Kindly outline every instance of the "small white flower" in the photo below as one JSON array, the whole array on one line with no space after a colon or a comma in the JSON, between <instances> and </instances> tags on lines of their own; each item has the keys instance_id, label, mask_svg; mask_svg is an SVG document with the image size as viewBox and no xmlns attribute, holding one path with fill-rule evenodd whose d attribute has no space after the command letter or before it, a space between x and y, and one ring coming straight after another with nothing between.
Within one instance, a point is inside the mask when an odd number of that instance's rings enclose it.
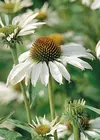
<instances>
[{"instance_id":1,"label":"small white flower","mask_svg":"<svg viewBox=\"0 0 100 140\"><path fill-rule=\"evenodd\" d=\"M0 12L7 13L15 13L19 11L23 8L28 7L32 5L32 1L30 0L4 0L4 2L1 2L0 0Z\"/></svg>"},{"instance_id":2,"label":"small white flower","mask_svg":"<svg viewBox=\"0 0 100 140\"><path fill-rule=\"evenodd\" d=\"M100 41L99 41L96 46L96 50L95 48L96 51L96 55L99 60L100 58Z\"/></svg>"},{"instance_id":3,"label":"small white flower","mask_svg":"<svg viewBox=\"0 0 100 140\"><path fill-rule=\"evenodd\" d=\"M85 131L85 133L86 133L93 138L95 138L99 136L100 136L100 117L93 120L90 120L87 125L88 125L88 127ZM89 140L91 139L86 136L81 132L81 139L79 140ZM70 140L74 140L74 136L72 135L67 139Z\"/></svg>"},{"instance_id":4,"label":"small white flower","mask_svg":"<svg viewBox=\"0 0 100 140\"><path fill-rule=\"evenodd\" d=\"M97 10L96 9L100 8L100 0L94 0L94 1L91 6L92 11L93 10Z\"/></svg>"},{"instance_id":5,"label":"small white flower","mask_svg":"<svg viewBox=\"0 0 100 140\"><path fill-rule=\"evenodd\" d=\"M0 103L2 104L6 104L14 100L18 100L16 101L21 102L23 101L23 98L22 94L19 93L10 87L7 87L5 83L1 82L0 83Z\"/></svg>"},{"instance_id":6,"label":"small white flower","mask_svg":"<svg viewBox=\"0 0 100 140\"><path fill-rule=\"evenodd\" d=\"M39 14L37 17L37 19L44 20L45 21L47 25L52 26L60 23L60 19L56 11L55 11L50 7L49 6L47 2L45 2L43 6L39 9L36 8L34 11L34 12L38 12Z\"/></svg>"},{"instance_id":7,"label":"small white flower","mask_svg":"<svg viewBox=\"0 0 100 140\"><path fill-rule=\"evenodd\" d=\"M27 12L29 13L25 13L17 16L13 18L12 23L13 24L10 24L9 19L9 17L7 21L7 15L4 15L4 17L6 25L5 26L1 18L0 19L0 26L1 24L0 33L0 37L2 38L6 37L4 38L8 40L7 41L15 40L16 41L18 37L23 36L29 35L34 33L36 28L41 25L46 24L43 22L37 22L36 18L35 20L34 18L39 14L37 13L33 14L32 12Z\"/></svg>"},{"instance_id":8,"label":"small white flower","mask_svg":"<svg viewBox=\"0 0 100 140\"><path fill-rule=\"evenodd\" d=\"M82 70L87 69L92 69L92 68L88 63L81 59L79 58L81 57L85 58L92 59L94 58L92 54L81 45L80 44L72 43L67 44L63 45L58 45L54 40L49 37L43 36L45 37L41 37L38 39L36 41L31 48L30 51L28 51L24 53L19 57L19 61L20 63L13 68L10 73L7 80L7 86L10 82L13 86L14 85L21 81L25 78L25 82L27 86L29 78L31 78L31 82L34 87L39 79L40 79L43 85L47 86L49 79L49 75L51 74L54 79L60 84L62 84L62 77L63 77L70 82L70 75L65 66L66 64L70 64L79 68Z\"/></svg>"},{"instance_id":9,"label":"small white flower","mask_svg":"<svg viewBox=\"0 0 100 140\"><path fill-rule=\"evenodd\" d=\"M34 129L35 132L36 130L37 134L43 136L43 135L48 136L49 135L53 135L56 130L57 130L57 126L59 125L59 122L57 122L58 117L57 117L53 120L50 122L50 121L46 119L45 114L43 118L41 117L37 118L39 117L36 117L36 122L32 120L32 124L28 124Z\"/></svg>"}]
</instances>

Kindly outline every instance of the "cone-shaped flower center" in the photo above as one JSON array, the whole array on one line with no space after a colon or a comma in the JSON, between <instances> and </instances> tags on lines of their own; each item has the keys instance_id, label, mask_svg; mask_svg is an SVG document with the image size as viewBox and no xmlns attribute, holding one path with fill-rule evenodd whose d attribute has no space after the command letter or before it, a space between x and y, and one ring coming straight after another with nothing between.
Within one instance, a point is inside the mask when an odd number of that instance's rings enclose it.
<instances>
[{"instance_id":1,"label":"cone-shaped flower center","mask_svg":"<svg viewBox=\"0 0 100 140\"><path fill-rule=\"evenodd\" d=\"M60 57L61 55L61 49L59 45L52 39L49 37L44 37L46 36L42 37L41 37L38 39L36 41L33 45L30 50L30 55L34 60L38 61L42 61L43 62L44 61L48 63L49 61L53 61Z\"/></svg>"},{"instance_id":2,"label":"cone-shaped flower center","mask_svg":"<svg viewBox=\"0 0 100 140\"><path fill-rule=\"evenodd\" d=\"M50 132L50 127L47 125L41 125L37 127L36 126L35 131L40 135L46 134Z\"/></svg>"},{"instance_id":3,"label":"cone-shaped flower center","mask_svg":"<svg viewBox=\"0 0 100 140\"><path fill-rule=\"evenodd\" d=\"M36 18L40 20L48 19L47 18L47 14L45 12L39 11L39 13Z\"/></svg>"}]
</instances>

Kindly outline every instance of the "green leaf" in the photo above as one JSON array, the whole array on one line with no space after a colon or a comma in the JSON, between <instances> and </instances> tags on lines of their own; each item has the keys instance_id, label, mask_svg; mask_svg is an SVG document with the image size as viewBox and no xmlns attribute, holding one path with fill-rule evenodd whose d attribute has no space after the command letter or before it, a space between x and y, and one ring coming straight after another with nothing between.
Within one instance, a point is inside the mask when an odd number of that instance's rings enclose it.
<instances>
[{"instance_id":1,"label":"green leaf","mask_svg":"<svg viewBox=\"0 0 100 140\"><path fill-rule=\"evenodd\" d=\"M17 132L9 130L5 128L0 128L0 136L4 138L6 139L4 140L16 140L17 137L21 136L21 134Z\"/></svg>"},{"instance_id":2,"label":"green leaf","mask_svg":"<svg viewBox=\"0 0 100 140\"><path fill-rule=\"evenodd\" d=\"M21 136L22 137L19 137L15 140L32 140L30 138Z\"/></svg>"},{"instance_id":3,"label":"green leaf","mask_svg":"<svg viewBox=\"0 0 100 140\"><path fill-rule=\"evenodd\" d=\"M93 111L100 115L100 109L97 109L97 108L86 105L84 107Z\"/></svg>"},{"instance_id":4,"label":"green leaf","mask_svg":"<svg viewBox=\"0 0 100 140\"><path fill-rule=\"evenodd\" d=\"M4 121L8 119L13 115L14 111L8 114L8 115L1 118L0 119L0 124L4 122Z\"/></svg>"},{"instance_id":5,"label":"green leaf","mask_svg":"<svg viewBox=\"0 0 100 140\"><path fill-rule=\"evenodd\" d=\"M100 136L94 139L95 140L100 140Z\"/></svg>"},{"instance_id":6,"label":"green leaf","mask_svg":"<svg viewBox=\"0 0 100 140\"><path fill-rule=\"evenodd\" d=\"M21 122L19 120L9 119L9 122L13 124L13 125L22 129L29 132L30 134L32 132L31 129L27 123Z\"/></svg>"}]
</instances>

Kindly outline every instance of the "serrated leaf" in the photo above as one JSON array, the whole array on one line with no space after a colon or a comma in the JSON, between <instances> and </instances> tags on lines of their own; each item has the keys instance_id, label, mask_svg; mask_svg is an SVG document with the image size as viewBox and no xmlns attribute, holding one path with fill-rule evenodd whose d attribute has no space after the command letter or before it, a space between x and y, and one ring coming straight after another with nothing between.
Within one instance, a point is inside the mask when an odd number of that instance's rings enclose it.
<instances>
[{"instance_id":1,"label":"serrated leaf","mask_svg":"<svg viewBox=\"0 0 100 140\"><path fill-rule=\"evenodd\" d=\"M84 107L95 112L100 115L100 109L97 109L97 108L86 105Z\"/></svg>"},{"instance_id":2,"label":"serrated leaf","mask_svg":"<svg viewBox=\"0 0 100 140\"><path fill-rule=\"evenodd\" d=\"M8 119L13 115L14 111L8 114L8 115L1 118L0 119L0 124L4 122L4 121Z\"/></svg>"},{"instance_id":3,"label":"serrated leaf","mask_svg":"<svg viewBox=\"0 0 100 140\"><path fill-rule=\"evenodd\" d=\"M0 128L0 136L4 138L6 139L4 140L16 140L17 137L21 136L21 134L17 132L9 130L9 129L4 128Z\"/></svg>"}]
</instances>

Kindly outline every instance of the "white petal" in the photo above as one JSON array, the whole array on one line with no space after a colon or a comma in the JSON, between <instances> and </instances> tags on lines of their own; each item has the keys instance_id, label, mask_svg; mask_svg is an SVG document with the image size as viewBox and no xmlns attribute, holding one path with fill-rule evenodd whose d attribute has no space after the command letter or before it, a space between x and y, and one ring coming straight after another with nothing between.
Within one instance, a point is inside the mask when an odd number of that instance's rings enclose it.
<instances>
[{"instance_id":1,"label":"white petal","mask_svg":"<svg viewBox=\"0 0 100 140\"><path fill-rule=\"evenodd\" d=\"M100 129L100 117L99 117L95 119L90 121L90 125L91 129Z\"/></svg>"},{"instance_id":2,"label":"white petal","mask_svg":"<svg viewBox=\"0 0 100 140\"><path fill-rule=\"evenodd\" d=\"M19 56L18 61L19 59L19 63L24 61L29 57L29 53L31 52L28 51L26 52L25 52Z\"/></svg>"},{"instance_id":3,"label":"white petal","mask_svg":"<svg viewBox=\"0 0 100 140\"><path fill-rule=\"evenodd\" d=\"M56 61L55 62L59 69L64 78L70 82L70 75L68 71L67 70L64 65Z\"/></svg>"},{"instance_id":4,"label":"white petal","mask_svg":"<svg viewBox=\"0 0 100 140\"><path fill-rule=\"evenodd\" d=\"M94 10L100 8L100 0L94 0L94 1L91 6L91 9Z\"/></svg>"},{"instance_id":5,"label":"white petal","mask_svg":"<svg viewBox=\"0 0 100 140\"><path fill-rule=\"evenodd\" d=\"M18 36L23 36L31 34L34 34L35 31L33 30L28 30L30 31L26 31L21 33L19 32Z\"/></svg>"},{"instance_id":6,"label":"white petal","mask_svg":"<svg viewBox=\"0 0 100 140\"><path fill-rule=\"evenodd\" d=\"M37 64L35 64L32 68L32 72L31 81L33 86L35 86L39 77L42 67L42 62L41 62Z\"/></svg>"},{"instance_id":7,"label":"white petal","mask_svg":"<svg viewBox=\"0 0 100 140\"><path fill-rule=\"evenodd\" d=\"M66 62L79 68L82 70L86 69L84 68L88 69L92 69L92 67L86 62L76 57L66 57Z\"/></svg>"},{"instance_id":8,"label":"white petal","mask_svg":"<svg viewBox=\"0 0 100 140\"><path fill-rule=\"evenodd\" d=\"M99 60L100 56L100 41L99 41L96 46L96 50L95 48L96 52L96 55Z\"/></svg>"},{"instance_id":9,"label":"white petal","mask_svg":"<svg viewBox=\"0 0 100 140\"><path fill-rule=\"evenodd\" d=\"M10 83L12 83L12 85L15 85L19 82L23 80L28 69L28 66L31 64L29 63L24 62L24 63L19 64L14 67L11 71L7 79L7 85Z\"/></svg>"},{"instance_id":10,"label":"white petal","mask_svg":"<svg viewBox=\"0 0 100 140\"><path fill-rule=\"evenodd\" d=\"M23 27L34 19L38 14L39 13L36 13L32 15L27 18L24 19L24 23L22 24L22 28Z\"/></svg>"},{"instance_id":11,"label":"white petal","mask_svg":"<svg viewBox=\"0 0 100 140\"><path fill-rule=\"evenodd\" d=\"M49 64L50 72L52 76L58 83L62 84L62 77L61 73L58 68L57 65L50 61Z\"/></svg>"},{"instance_id":12,"label":"white petal","mask_svg":"<svg viewBox=\"0 0 100 140\"><path fill-rule=\"evenodd\" d=\"M28 86L29 80L31 77L32 67L35 65L33 64L31 65L30 65L28 70L25 76L25 85Z\"/></svg>"},{"instance_id":13,"label":"white petal","mask_svg":"<svg viewBox=\"0 0 100 140\"><path fill-rule=\"evenodd\" d=\"M62 50L63 54L61 55L68 57L70 56L75 57L82 57L90 59L94 59L93 55L89 53L89 51L84 48L81 44L71 43L67 44L61 46L62 48Z\"/></svg>"},{"instance_id":14,"label":"white petal","mask_svg":"<svg viewBox=\"0 0 100 140\"><path fill-rule=\"evenodd\" d=\"M42 84L45 84L43 85L47 86L49 78L49 72L48 67L46 63L47 62L43 62L43 63L40 76Z\"/></svg>"},{"instance_id":15,"label":"white petal","mask_svg":"<svg viewBox=\"0 0 100 140\"><path fill-rule=\"evenodd\" d=\"M100 136L100 134L96 133L97 132L86 130L88 131L85 131L87 134L94 138L98 136Z\"/></svg>"},{"instance_id":16,"label":"white petal","mask_svg":"<svg viewBox=\"0 0 100 140\"><path fill-rule=\"evenodd\" d=\"M36 115L36 120L39 127L40 123L40 122L37 116Z\"/></svg>"},{"instance_id":17,"label":"white petal","mask_svg":"<svg viewBox=\"0 0 100 140\"><path fill-rule=\"evenodd\" d=\"M47 13L48 8L48 4L49 3L45 2L41 9L41 11L45 13L46 11Z\"/></svg>"},{"instance_id":18,"label":"white petal","mask_svg":"<svg viewBox=\"0 0 100 140\"><path fill-rule=\"evenodd\" d=\"M32 30L37 28L34 24L30 24L28 25L21 30L20 33L21 33Z\"/></svg>"}]
</instances>

